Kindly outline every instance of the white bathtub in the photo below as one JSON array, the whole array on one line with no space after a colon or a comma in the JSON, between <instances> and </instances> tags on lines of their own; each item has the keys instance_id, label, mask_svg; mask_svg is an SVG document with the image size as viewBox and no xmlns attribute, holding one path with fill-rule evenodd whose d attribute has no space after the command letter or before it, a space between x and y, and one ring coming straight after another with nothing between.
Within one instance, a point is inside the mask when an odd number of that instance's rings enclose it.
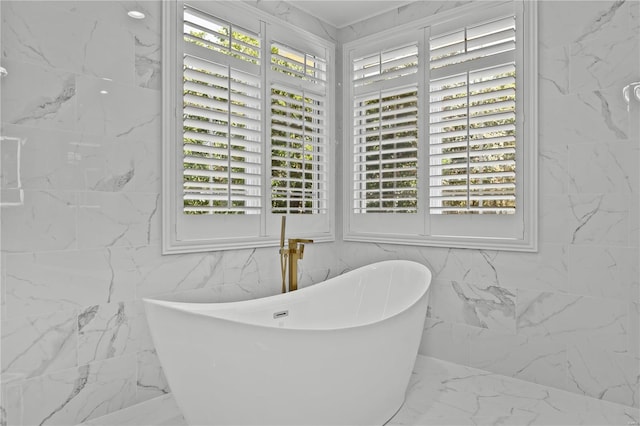
<instances>
[{"instance_id":1,"label":"white bathtub","mask_svg":"<svg viewBox=\"0 0 640 426\"><path fill-rule=\"evenodd\" d=\"M189 303L152 299L144 299L146 312L155 346L172 392L188 423L194 425L382 425L392 417L402 405L417 353L427 309L427 292L431 279L431 272L423 265L408 261L387 261L366 266L318 284L289 293L247 301L227 303Z\"/></svg>"}]
</instances>

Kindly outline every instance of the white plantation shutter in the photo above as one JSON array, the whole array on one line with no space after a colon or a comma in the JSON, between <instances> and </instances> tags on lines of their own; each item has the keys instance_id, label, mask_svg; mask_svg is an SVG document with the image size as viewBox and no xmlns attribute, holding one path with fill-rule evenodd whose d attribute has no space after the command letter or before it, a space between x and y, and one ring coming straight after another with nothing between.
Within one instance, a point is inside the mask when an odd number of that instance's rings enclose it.
<instances>
[{"instance_id":1,"label":"white plantation shutter","mask_svg":"<svg viewBox=\"0 0 640 426\"><path fill-rule=\"evenodd\" d=\"M280 241L281 215L287 215L287 236L312 239L316 242L334 241L334 146L329 146L333 136L335 75L333 64L335 52L334 44L245 3L235 1L177 0L163 2L162 110L163 122L163 195L162 200L163 254L277 246Z\"/></svg>"},{"instance_id":2,"label":"white plantation shutter","mask_svg":"<svg viewBox=\"0 0 640 426\"><path fill-rule=\"evenodd\" d=\"M417 191L418 155L418 48L417 44L392 48L352 59L351 90L354 97L352 108L353 113L352 136L352 208L354 213L417 213L418 195Z\"/></svg>"},{"instance_id":3,"label":"white plantation shutter","mask_svg":"<svg viewBox=\"0 0 640 426\"><path fill-rule=\"evenodd\" d=\"M354 101L354 209L356 213L377 212L403 212L408 213L417 211L417 157L418 153L417 140L417 86L407 87L377 92L358 97Z\"/></svg>"},{"instance_id":4,"label":"white plantation shutter","mask_svg":"<svg viewBox=\"0 0 640 426\"><path fill-rule=\"evenodd\" d=\"M271 46L271 88L270 93L271 123L271 212L277 214L319 214L328 212L328 139L327 132L326 59L304 52L281 43L274 42Z\"/></svg>"},{"instance_id":5,"label":"white plantation shutter","mask_svg":"<svg viewBox=\"0 0 640 426\"><path fill-rule=\"evenodd\" d=\"M259 214L261 210L261 179L262 169L260 48L258 35L223 22L212 16L185 5L184 18L183 72L184 190L184 213L191 214Z\"/></svg>"},{"instance_id":6,"label":"white plantation shutter","mask_svg":"<svg viewBox=\"0 0 640 426\"><path fill-rule=\"evenodd\" d=\"M345 148L345 205L344 240L453 247L535 251L537 228L537 3L516 1L477 2L344 44L344 81L351 83L345 89L345 109L351 115L343 137L351 142Z\"/></svg>"},{"instance_id":7,"label":"white plantation shutter","mask_svg":"<svg viewBox=\"0 0 640 426\"><path fill-rule=\"evenodd\" d=\"M462 27L456 31L442 34L432 31L430 38L430 71L429 94L430 116L429 136L430 214L496 213L501 214L514 214L516 206L516 113L515 15L477 25Z\"/></svg>"}]
</instances>

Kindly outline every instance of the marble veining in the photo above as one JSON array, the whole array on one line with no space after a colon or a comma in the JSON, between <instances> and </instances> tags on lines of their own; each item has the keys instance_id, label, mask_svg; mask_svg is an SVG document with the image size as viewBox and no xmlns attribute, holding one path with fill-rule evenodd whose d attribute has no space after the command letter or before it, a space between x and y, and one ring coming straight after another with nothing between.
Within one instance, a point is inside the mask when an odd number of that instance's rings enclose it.
<instances>
[{"instance_id":1,"label":"marble veining","mask_svg":"<svg viewBox=\"0 0 640 426\"><path fill-rule=\"evenodd\" d=\"M432 318L438 318L483 328L498 329L515 332L516 315L515 317L516 295L508 290L497 286L480 286L470 283L451 281L434 281L431 291L428 315Z\"/></svg>"},{"instance_id":2,"label":"marble veining","mask_svg":"<svg viewBox=\"0 0 640 426\"><path fill-rule=\"evenodd\" d=\"M36 378L26 381L22 387L24 409L23 414L23 424L76 424L101 415L129 406L134 403L135 383L133 379L136 367L135 360L135 355L94 363ZM45 398L33 399L34 394L40 394L43 390L47 390Z\"/></svg>"},{"instance_id":3,"label":"marble veining","mask_svg":"<svg viewBox=\"0 0 640 426\"><path fill-rule=\"evenodd\" d=\"M2 322L2 381L12 378L20 377L25 378L39 376L50 372L75 366L77 362L77 339L76 310L71 310L57 312L44 316L33 317L13 318Z\"/></svg>"},{"instance_id":4,"label":"marble veining","mask_svg":"<svg viewBox=\"0 0 640 426\"><path fill-rule=\"evenodd\" d=\"M82 311L78 316L78 360L81 365L103 359L111 358L136 351L137 345L134 339L133 328L135 324L130 317L133 303L118 302L91 306Z\"/></svg>"}]
</instances>

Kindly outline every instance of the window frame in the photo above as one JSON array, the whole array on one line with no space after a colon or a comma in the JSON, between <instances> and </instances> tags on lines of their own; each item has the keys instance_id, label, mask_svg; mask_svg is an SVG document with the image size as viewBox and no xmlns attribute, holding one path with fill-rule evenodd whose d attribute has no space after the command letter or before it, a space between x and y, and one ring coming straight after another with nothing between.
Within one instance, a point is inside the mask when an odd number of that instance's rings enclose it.
<instances>
[{"instance_id":1,"label":"window frame","mask_svg":"<svg viewBox=\"0 0 640 426\"><path fill-rule=\"evenodd\" d=\"M344 145L343 150L343 240L350 241L411 245L520 251L537 251L538 215L538 186L537 165L538 161L537 86L537 5L533 2L512 0L504 1L475 3L464 6L350 42L343 45L343 77L344 87L343 110L345 120L343 132ZM517 108L518 132L522 133L517 142L517 215L439 215L447 217L435 219L429 214L428 128L429 124L428 83L428 45L430 28L434 26L450 26L454 30L463 20L466 27L481 22L496 11L511 5L516 9L517 28L516 53L518 57L517 72ZM418 70L421 74L418 90L419 103L418 110L418 214L398 214L388 213L355 215L353 207L354 174L353 133L354 118L353 111L352 59L357 56L399 46L393 39L406 40L407 33L421 33L415 37L419 44ZM506 228L502 223L509 223L508 231L496 237L496 232ZM481 235L482 230L492 230L490 235Z\"/></svg>"},{"instance_id":2,"label":"window frame","mask_svg":"<svg viewBox=\"0 0 640 426\"><path fill-rule=\"evenodd\" d=\"M253 31L257 22L261 41L261 94L262 169L261 173L262 205L260 214L243 214L187 215L193 216L184 221L182 164L183 152L183 100L182 19L183 1L163 2L162 101L162 254L172 254L234 249L278 246L280 242L280 223L281 213L271 213L271 141L270 128L271 118L270 95L270 49L272 38L277 37L279 42L304 50L323 51L327 56L326 114L327 196L327 211L323 214L287 214L287 232L292 237L311 238L318 242L335 241L335 134L333 125L335 114L335 44L312 34L248 5L230 1L210 3L195 1L187 3L194 5L201 5L201 9L219 19Z\"/></svg>"}]
</instances>

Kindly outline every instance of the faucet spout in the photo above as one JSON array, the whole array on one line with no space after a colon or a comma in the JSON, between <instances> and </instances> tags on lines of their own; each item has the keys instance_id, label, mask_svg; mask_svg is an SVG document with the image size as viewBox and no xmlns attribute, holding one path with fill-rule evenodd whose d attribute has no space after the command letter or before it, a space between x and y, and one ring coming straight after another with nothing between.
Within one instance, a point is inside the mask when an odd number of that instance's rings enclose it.
<instances>
[{"instance_id":1,"label":"faucet spout","mask_svg":"<svg viewBox=\"0 0 640 426\"><path fill-rule=\"evenodd\" d=\"M289 286L288 291L294 291L298 289L298 275L297 266L298 260L302 259L304 254L304 245L307 244L313 243L313 240L309 239L288 239L288 247L287 251L289 256Z\"/></svg>"}]
</instances>

